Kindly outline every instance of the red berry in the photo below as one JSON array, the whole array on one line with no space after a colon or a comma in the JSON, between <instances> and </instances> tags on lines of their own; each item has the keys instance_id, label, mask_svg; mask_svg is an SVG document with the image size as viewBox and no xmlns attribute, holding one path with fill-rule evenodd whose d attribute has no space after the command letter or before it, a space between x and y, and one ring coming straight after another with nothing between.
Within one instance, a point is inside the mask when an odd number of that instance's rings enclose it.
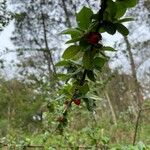
<instances>
[{"instance_id":1,"label":"red berry","mask_svg":"<svg viewBox=\"0 0 150 150\"><path fill-rule=\"evenodd\" d=\"M86 35L86 39L89 44L94 44L92 45L98 44L99 41L102 40L102 37L100 33L95 32L91 32Z\"/></svg>"},{"instance_id":2,"label":"red berry","mask_svg":"<svg viewBox=\"0 0 150 150\"><path fill-rule=\"evenodd\" d=\"M76 105L80 105L81 101L80 99L74 99L73 101Z\"/></svg>"}]
</instances>

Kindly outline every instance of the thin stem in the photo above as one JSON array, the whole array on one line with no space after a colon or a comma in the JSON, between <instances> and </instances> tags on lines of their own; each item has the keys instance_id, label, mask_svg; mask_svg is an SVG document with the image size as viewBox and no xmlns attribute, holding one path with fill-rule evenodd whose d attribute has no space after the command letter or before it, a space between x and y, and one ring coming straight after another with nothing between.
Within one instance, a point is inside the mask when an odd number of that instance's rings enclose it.
<instances>
[{"instance_id":1,"label":"thin stem","mask_svg":"<svg viewBox=\"0 0 150 150\"><path fill-rule=\"evenodd\" d=\"M142 109L139 109L139 110L136 122L135 127L134 135L133 140L133 145L135 145L137 136L138 130L140 124L140 120L142 111Z\"/></svg>"}]
</instances>

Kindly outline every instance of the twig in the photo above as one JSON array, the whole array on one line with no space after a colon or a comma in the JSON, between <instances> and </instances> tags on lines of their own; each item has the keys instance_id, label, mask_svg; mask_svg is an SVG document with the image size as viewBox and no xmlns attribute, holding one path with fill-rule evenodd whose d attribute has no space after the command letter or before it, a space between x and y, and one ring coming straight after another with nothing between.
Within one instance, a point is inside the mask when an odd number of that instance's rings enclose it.
<instances>
[{"instance_id":1,"label":"twig","mask_svg":"<svg viewBox=\"0 0 150 150\"><path fill-rule=\"evenodd\" d=\"M149 110L150 110L150 107L145 107L147 108L141 108L139 109L137 119L135 124L135 128L133 140L133 145L135 145L137 136L137 134L140 122L141 115L142 111Z\"/></svg>"},{"instance_id":2,"label":"twig","mask_svg":"<svg viewBox=\"0 0 150 150\"><path fill-rule=\"evenodd\" d=\"M136 122L135 127L134 135L133 140L133 145L135 145L137 136L138 129L140 122L140 120L142 109L139 109L139 110Z\"/></svg>"},{"instance_id":3,"label":"twig","mask_svg":"<svg viewBox=\"0 0 150 150\"><path fill-rule=\"evenodd\" d=\"M95 31L96 32L98 33L99 32L99 28L100 28L103 22L103 17L105 10L107 6L107 0L102 0L99 12L98 13L99 17L99 21L97 27ZM67 114L68 110L70 107L73 101L74 96L75 96L77 91L79 90L77 89L75 89L75 91L72 97L72 98L68 103L63 113L63 117ZM80 86L84 85L87 73L87 72L86 68L83 73L82 77L79 84ZM94 45L91 45L90 52L92 52L94 48ZM60 122L58 126L62 123L64 122Z\"/></svg>"}]
</instances>

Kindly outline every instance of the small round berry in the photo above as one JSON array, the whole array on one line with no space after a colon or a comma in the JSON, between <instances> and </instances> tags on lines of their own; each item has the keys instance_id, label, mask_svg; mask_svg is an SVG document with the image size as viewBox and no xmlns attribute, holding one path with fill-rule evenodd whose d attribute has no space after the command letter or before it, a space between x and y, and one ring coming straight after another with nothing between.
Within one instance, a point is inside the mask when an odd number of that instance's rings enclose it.
<instances>
[{"instance_id":1,"label":"small round berry","mask_svg":"<svg viewBox=\"0 0 150 150\"><path fill-rule=\"evenodd\" d=\"M91 32L86 35L86 39L88 43L94 45L98 44L99 41L102 40L102 37L100 33L95 32Z\"/></svg>"},{"instance_id":2,"label":"small round berry","mask_svg":"<svg viewBox=\"0 0 150 150\"><path fill-rule=\"evenodd\" d=\"M81 102L81 100L79 99L74 99L73 102L77 105L79 106Z\"/></svg>"}]
</instances>

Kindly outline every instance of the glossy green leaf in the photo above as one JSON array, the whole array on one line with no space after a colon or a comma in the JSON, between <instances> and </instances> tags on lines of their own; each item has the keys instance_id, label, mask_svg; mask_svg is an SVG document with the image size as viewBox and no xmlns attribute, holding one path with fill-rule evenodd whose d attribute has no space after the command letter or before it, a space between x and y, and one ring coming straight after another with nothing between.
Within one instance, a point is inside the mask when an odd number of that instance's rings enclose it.
<instances>
[{"instance_id":1,"label":"glossy green leaf","mask_svg":"<svg viewBox=\"0 0 150 150\"><path fill-rule=\"evenodd\" d=\"M96 69L100 70L104 65L107 60L106 58L98 57L96 57L93 62L94 65Z\"/></svg>"},{"instance_id":2,"label":"glossy green leaf","mask_svg":"<svg viewBox=\"0 0 150 150\"><path fill-rule=\"evenodd\" d=\"M105 30L107 32L112 35L116 33L116 27L112 22L106 21L105 21L103 25L103 27Z\"/></svg>"},{"instance_id":3,"label":"glossy green leaf","mask_svg":"<svg viewBox=\"0 0 150 150\"><path fill-rule=\"evenodd\" d=\"M91 99L87 97L88 98L83 98L84 103L85 101L86 106L89 111L93 111L95 107L96 106L95 101L94 99Z\"/></svg>"},{"instance_id":4,"label":"glossy green leaf","mask_svg":"<svg viewBox=\"0 0 150 150\"><path fill-rule=\"evenodd\" d=\"M68 73L68 75L73 76L77 74L81 73L82 69L80 68L77 69L77 70L71 73Z\"/></svg>"},{"instance_id":5,"label":"glossy green leaf","mask_svg":"<svg viewBox=\"0 0 150 150\"><path fill-rule=\"evenodd\" d=\"M70 77L70 75L61 73L57 73L57 77L59 78L63 81L65 81L69 79Z\"/></svg>"},{"instance_id":6,"label":"glossy green leaf","mask_svg":"<svg viewBox=\"0 0 150 150\"><path fill-rule=\"evenodd\" d=\"M85 85L79 87L79 91L84 95L89 91L89 87L87 83L83 84Z\"/></svg>"},{"instance_id":7,"label":"glossy green leaf","mask_svg":"<svg viewBox=\"0 0 150 150\"><path fill-rule=\"evenodd\" d=\"M83 59L82 62L83 60L83 65L85 69L90 70L92 69L93 65L92 59L90 54L88 53L90 52L85 52L84 57L83 55Z\"/></svg>"},{"instance_id":8,"label":"glossy green leaf","mask_svg":"<svg viewBox=\"0 0 150 150\"><path fill-rule=\"evenodd\" d=\"M127 36L129 33L128 29L122 24L117 23L116 25L117 29L117 31L123 35L123 36Z\"/></svg>"},{"instance_id":9,"label":"glossy green leaf","mask_svg":"<svg viewBox=\"0 0 150 150\"><path fill-rule=\"evenodd\" d=\"M117 5L117 12L115 18L119 18L123 16L126 12L127 8L121 3L117 1L116 3Z\"/></svg>"},{"instance_id":10,"label":"glossy green leaf","mask_svg":"<svg viewBox=\"0 0 150 150\"><path fill-rule=\"evenodd\" d=\"M89 26L92 18L93 13L91 9L84 6L79 13L76 14L76 17L77 23L80 28L84 30L88 29Z\"/></svg>"},{"instance_id":11,"label":"glossy green leaf","mask_svg":"<svg viewBox=\"0 0 150 150\"><path fill-rule=\"evenodd\" d=\"M107 51L117 51L113 48L108 46L104 46L103 45L102 50Z\"/></svg>"},{"instance_id":12,"label":"glossy green leaf","mask_svg":"<svg viewBox=\"0 0 150 150\"><path fill-rule=\"evenodd\" d=\"M78 37L82 35L82 32L79 30L75 28L70 28L66 30L61 33L62 34L70 34L73 38Z\"/></svg>"},{"instance_id":13,"label":"glossy green leaf","mask_svg":"<svg viewBox=\"0 0 150 150\"><path fill-rule=\"evenodd\" d=\"M97 20L99 20L99 14L97 13L98 14L93 14L92 17L92 19Z\"/></svg>"},{"instance_id":14,"label":"glossy green leaf","mask_svg":"<svg viewBox=\"0 0 150 150\"><path fill-rule=\"evenodd\" d=\"M68 47L64 52L62 56L62 58L66 59L70 59L74 57L81 49L81 47L76 45L72 45Z\"/></svg>"},{"instance_id":15,"label":"glossy green leaf","mask_svg":"<svg viewBox=\"0 0 150 150\"><path fill-rule=\"evenodd\" d=\"M99 30L100 33L104 33L105 31L105 30L103 26L101 26Z\"/></svg>"},{"instance_id":16,"label":"glossy green leaf","mask_svg":"<svg viewBox=\"0 0 150 150\"><path fill-rule=\"evenodd\" d=\"M87 76L91 81L95 82L96 81L95 76L93 71L89 70L87 72Z\"/></svg>"},{"instance_id":17,"label":"glossy green leaf","mask_svg":"<svg viewBox=\"0 0 150 150\"><path fill-rule=\"evenodd\" d=\"M117 0L117 2L118 2L124 6L128 8L134 7L137 3L137 0Z\"/></svg>"},{"instance_id":18,"label":"glossy green leaf","mask_svg":"<svg viewBox=\"0 0 150 150\"><path fill-rule=\"evenodd\" d=\"M70 63L68 62L69 61L63 60L58 62L54 65L58 67L62 66L66 66Z\"/></svg>"},{"instance_id":19,"label":"glossy green leaf","mask_svg":"<svg viewBox=\"0 0 150 150\"><path fill-rule=\"evenodd\" d=\"M74 38L66 42L66 44L74 43L80 41L82 37L76 37L78 38Z\"/></svg>"},{"instance_id":20,"label":"glossy green leaf","mask_svg":"<svg viewBox=\"0 0 150 150\"><path fill-rule=\"evenodd\" d=\"M117 4L111 0L108 0L107 4L108 8L107 6L107 11L112 19L116 16L117 10Z\"/></svg>"},{"instance_id":21,"label":"glossy green leaf","mask_svg":"<svg viewBox=\"0 0 150 150\"><path fill-rule=\"evenodd\" d=\"M116 22L121 23L130 21L134 21L134 19L132 18L123 18L125 19L121 19Z\"/></svg>"},{"instance_id":22,"label":"glossy green leaf","mask_svg":"<svg viewBox=\"0 0 150 150\"><path fill-rule=\"evenodd\" d=\"M81 66L81 61L69 60L69 63L74 65Z\"/></svg>"},{"instance_id":23,"label":"glossy green leaf","mask_svg":"<svg viewBox=\"0 0 150 150\"><path fill-rule=\"evenodd\" d=\"M90 43L87 43L87 40L84 38L82 38L79 43L79 44L82 48L83 51L85 51L90 47L92 46L88 44Z\"/></svg>"}]
</instances>

